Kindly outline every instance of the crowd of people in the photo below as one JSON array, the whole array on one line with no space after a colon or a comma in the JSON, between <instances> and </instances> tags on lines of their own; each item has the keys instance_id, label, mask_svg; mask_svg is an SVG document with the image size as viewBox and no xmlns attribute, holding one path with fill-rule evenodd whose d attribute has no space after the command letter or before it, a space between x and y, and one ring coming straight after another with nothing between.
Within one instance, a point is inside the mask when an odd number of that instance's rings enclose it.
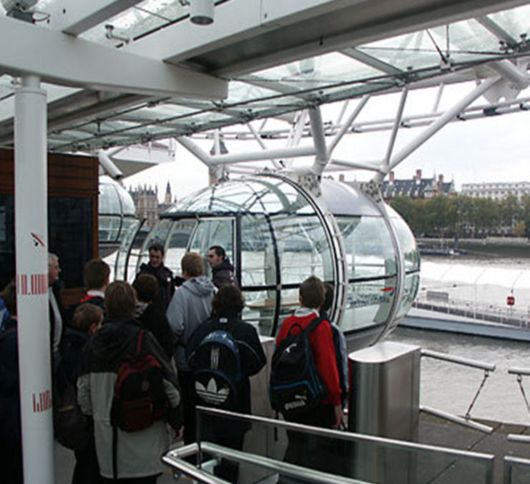
<instances>
[{"instance_id":1,"label":"crowd of people","mask_svg":"<svg viewBox=\"0 0 530 484\"><path fill-rule=\"evenodd\" d=\"M84 267L85 293L76 305L64 308L57 286L61 270L58 256L49 254L49 288L50 346L54 404L54 428L57 441L74 451L76 461L72 484L116 482L142 484L155 483L164 469L160 459L172 442L182 440L187 444L196 441L195 405L199 403L243 413L251 413L249 376L257 374L267 363L255 326L240 319L245 302L233 268L222 246L211 246L205 258L196 252L188 252L181 258L181 275L176 277L164 263L164 246L155 242L149 248L149 261L142 265L132 285L122 281L110 282L111 268L101 259L90 260ZM337 347L333 328L325 312L332 298L332 289L315 277L310 277L300 286L300 308L284 320L275 340L279 348L284 338L303 333L311 325L309 339L317 370L325 390L317 404L303 412L283 412L286 420L322 427L337 428L341 425L344 400L344 350ZM13 281L0 292L0 456L4 481L15 484L23 482L18 365L16 287ZM214 421L204 429L201 437L240 450L248 425ZM314 443L291 434L285 458L289 462L303 464ZM231 482L238 482L238 465L223 459L215 469L215 474ZM211 278L205 274L206 262L211 266Z\"/></svg>"}]
</instances>

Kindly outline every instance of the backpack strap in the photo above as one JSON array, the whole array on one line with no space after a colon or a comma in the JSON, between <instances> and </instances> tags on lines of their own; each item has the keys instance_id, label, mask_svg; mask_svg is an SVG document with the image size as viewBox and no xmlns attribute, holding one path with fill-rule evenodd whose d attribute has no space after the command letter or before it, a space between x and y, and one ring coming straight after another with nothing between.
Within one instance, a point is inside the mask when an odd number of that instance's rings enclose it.
<instances>
[{"instance_id":1,"label":"backpack strap","mask_svg":"<svg viewBox=\"0 0 530 484\"><path fill-rule=\"evenodd\" d=\"M321 323L327 319L325 318L320 316L315 318L310 322L310 323L305 329L304 331L307 332L308 335L314 331L320 323Z\"/></svg>"},{"instance_id":2,"label":"backpack strap","mask_svg":"<svg viewBox=\"0 0 530 484\"><path fill-rule=\"evenodd\" d=\"M142 329L140 329L138 333L136 347L136 354L141 354L143 347L143 341L145 333L146 332Z\"/></svg>"}]
</instances>

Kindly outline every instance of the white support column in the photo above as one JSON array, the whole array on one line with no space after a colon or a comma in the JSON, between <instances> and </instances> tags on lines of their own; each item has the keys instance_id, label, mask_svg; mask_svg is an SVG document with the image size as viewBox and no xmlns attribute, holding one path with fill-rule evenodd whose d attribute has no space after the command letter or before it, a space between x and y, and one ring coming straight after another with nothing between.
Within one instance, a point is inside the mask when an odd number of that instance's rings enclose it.
<instances>
[{"instance_id":1,"label":"white support column","mask_svg":"<svg viewBox=\"0 0 530 484\"><path fill-rule=\"evenodd\" d=\"M22 78L22 86L16 90L15 99L15 226L19 356L20 390L24 477L26 483L54 484L54 476L50 336L48 297L48 255L47 214L47 117L46 94L40 87L40 78L28 75Z\"/></svg>"},{"instance_id":2,"label":"white support column","mask_svg":"<svg viewBox=\"0 0 530 484\"><path fill-rule=\"evenodd\" d=\"M210 157L210 161L212 165L218 165L270 160L272 158L293 158L307 156L312 156L316 154L314 146L300 146L298 147L273 149L269 149L256 152L247 152L224 155Z\"/></svg>"},{"instance_id":3,"label":"white support column","mask_svg":"<svg viewBox=\"0 0 530 484\"><path fill-rule=\"evenodd\" d=\"M184 137L179 137L174 139L189 151L208 167L212 167L211 159L210 155L201 148L194 142L190 138Z\"/></svg>"},{"instance_id":4,"label":"white support column","mask_svg":"<svg viewBox=\"0 0 530 484\"><path fill-rule=\"evenodd\" d=\"M404 108L406 101L409 88L406 84L403 89L398 108L391 133L384 160L383 161L383 166L386 174L378 173L374 178L377 183L381 183L384 177L389 170L389 166L390 160L394 147L397 136L398 131L402 120Z\"/></svg>"},{"instance_id":5,"label":"white support column","mask_svg":"<svg viewBox=\"0 0 530 484\"><path fill-rule=\"evenodd\" d=\"M247 126L249 130L253 135L255 139L262 149L266 151L267 147L263 141L261 137L254 127L253 127L251 123L247 123ZM282 167L281 163L274 159L269 160L272 162L273 166L277 169L281 169Z\"/></svg>"},{"instance_id":6,"label":"white support column","mask_svg":"<svg viewBox=\"0 0 530 484\"><path fill-rule=\"evenodd\" d=\"M442 81L439 86L435 100L433 107L433 113L437 113L438 112L445 85Z\"/></svg>"},{"instance_id":7,"label":"white support column","mask_svg":"<svg viewBox=\"0 0 530 484\"><path fill-rule=\"evenodd\" d=\"M371 97L368 95L364 95L361 99L355 108L334 138L331 142L328 148L328 157L331 157L333 151L344 135L351 126L366 104Z\"/></svg>"},{"instance_id":8,"label":"white support column","mask_svg":"<svg viewBox=\"0 0 530 484\"><path fill-rule=\"evenodd\" d=\"M322 118L321 115L320 107L310 108L309 112L312 136L316 155L311 171L318 176L321 176L328 162L328 155Z\"/></svg>"},{"instance_id":9,"label":"white support column","mask_svg":"<svg viewBox=\"0 0 530 484\"><path fill-rule=\"evenodd\" d=\"M389 166L389 170L391 170L409 156L413 152L446 125L463 110L493 86L500 81L500 78L489 78L484 81L463 98L450 109L432 123L415 139L392 157Z\"/></svg>"},{"instance_id":10,"label":"white support column","mask_svg":"<svg viewBox=\"0 0 530 484\"><path fill-rule=\"evenodd\" d=\"M529 78L526 72L523 72L510 61L505 59L497 62L490 63L491 68L501 75L511 84L517 88L522 90L528 87L529 83Z\"/></svg>"},{"instance_id":11,"label":"white support column","mask_svg":"<svg viewBox=\"0 0 530 484\"><path fill-rule=\"evenodd\" d=\"M123 177L123 173L110 158L110 153L103 150L99 150L98 155L98 160L100 165L107 174L116 181L120 181Z\"/></svg>"}]
</instances>

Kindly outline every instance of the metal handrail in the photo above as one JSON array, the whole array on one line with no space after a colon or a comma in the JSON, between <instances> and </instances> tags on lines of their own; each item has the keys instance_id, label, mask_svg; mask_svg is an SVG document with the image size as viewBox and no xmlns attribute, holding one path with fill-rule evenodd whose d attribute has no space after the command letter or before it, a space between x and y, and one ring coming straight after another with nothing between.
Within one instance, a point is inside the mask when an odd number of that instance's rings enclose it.
<instances>
[{"instance_id":1,"label":"metal handrail","mask_svg":"<svg viewBox=\"0 0 530 484\"><path fill-rule=\"evenodd\" d=\"M516 457L510 457L506 456L503 461L504 465L504 484L512 484L512 470L514 465L518 465L528 467L530 473L530 460L522 458Z\"/></svg>"},{"instance_id":2,"label":"metal handrail","mask_svg":"<svg viewBox=\"0 0 530 484\"><path fill-rule=\"evenodd\" d=\"M218 456L241 463L246 463L254 465L277 472L282 475L297 478L303 477L303 481L328 484L368 484L368 482L311 469L265 457L236 450L208 442L201 442L201 446L203 450Z\"/></svg>"},{"instance_id":3,"label":"metal handrail","mask_svg":"<svg viewBox=\"0 0 530 484\"><path fill-rule=\"evenodd\" d=\"M484 370L484 375L482 381L473 398L463 418L456 415L437 409L426 406L421 406L420 409L425 412L433 415L461 425L467 427L487 433L492 433L494 428L471 420L471 412L485 384L490 372L495 371L497 365L485 363L479 361L466 358L433 351L426 349L421 349L421 357L427 357L460 365L472 368Z\"/></svg>"},{"instance_id":4,"label":"metal handrail","mask_svg":"<svg viewBox=\"0 0 530 484\"><path fill-rule=\"evenodd\" d=\"M526 376L530 376L530 369L528 368L524 368L512 367L507 370L509 375L510 374L521 375Z\"/></svg>"},{"instance_id":5,"label":"metal handrail","mask_svg":"<svg viewBox=\"0 0 530 484\"><path fill-rule=\"evenodd\" d=\"M427 357L440 360L475 368L490 371L495 371L497 365L484 363L476 360L456 356L438 352L426 349L421 349L421 355Z\"/></svg>"},{"instance_id":6,"label":"metal handrail","mask_svg":"<svg viewBox=\"0 0 530 484\"><path fill-rule=\"evenodd\" d=\"M198 446L196 442L183 447L169 451L168 453L162 456L162 461L175 469L180 473L197 481L203 484L229 484L229 482L212 475L203 471L192 464L183 460L181 460L191 455L198 453Z\"/></svg>"},{"instance_id":7,"label":"metal handrail","mask_svg":"<svg viewBox=\"0 0 530 484\"><path fill-rule=\"evenodd\" d=\"M431 407L420 405L420 410L424 412L460 425L468 427L486 433L492 433L494 428L474 421L468 418L460 417L456 415L437 409Z\"/></svg>"},{"instance_id":8,"label":"metal handrail","mask_svg":"<svg viewBox=\"0 0 530 484\"><path fill-rule=\"evenodd\" d=\"M258 416L238 413L212 408L200 406L196 406L197 415L200 419L201 413L230 418L253 423L259 423L275 427L298 431L314 435L352 442L355 441L379 445L383 447L394 449L403 450L436 452L455 457L462 457L484 461L488 461L490 465L493 465L494 455L435 446L430 445L397 440L378 436L368 435L316 427Z\"/></svg>"}]
</instances>

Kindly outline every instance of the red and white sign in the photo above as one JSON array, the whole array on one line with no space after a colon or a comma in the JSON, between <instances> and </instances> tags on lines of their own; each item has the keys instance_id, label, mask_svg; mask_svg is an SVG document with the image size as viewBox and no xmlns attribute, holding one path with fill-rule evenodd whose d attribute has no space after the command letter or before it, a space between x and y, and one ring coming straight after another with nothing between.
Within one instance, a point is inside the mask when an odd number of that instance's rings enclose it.
<instances>
[{"instance_id":1,"label":"red and white sign","mask_svg":"<svg viewBox=\"0 0 530 484\"><path fill-rule=\"evenodd\" d=\"M48 290L48 274L20 274L17 279L17 291L19 295L23 295L27 296L32 295L39 295L46 294Z\"/></svg>"},{"instance_id":2,"label":"red and white sign","mask_svg":"<svg viewBox=\"0 0 530 484\"><path fill-rule=\"evenodd\" d=\"M507 298L506 302L508 306L514 306L515 302L515 297L513 295L509 295Z\"/></svg>"}]
</instances>

